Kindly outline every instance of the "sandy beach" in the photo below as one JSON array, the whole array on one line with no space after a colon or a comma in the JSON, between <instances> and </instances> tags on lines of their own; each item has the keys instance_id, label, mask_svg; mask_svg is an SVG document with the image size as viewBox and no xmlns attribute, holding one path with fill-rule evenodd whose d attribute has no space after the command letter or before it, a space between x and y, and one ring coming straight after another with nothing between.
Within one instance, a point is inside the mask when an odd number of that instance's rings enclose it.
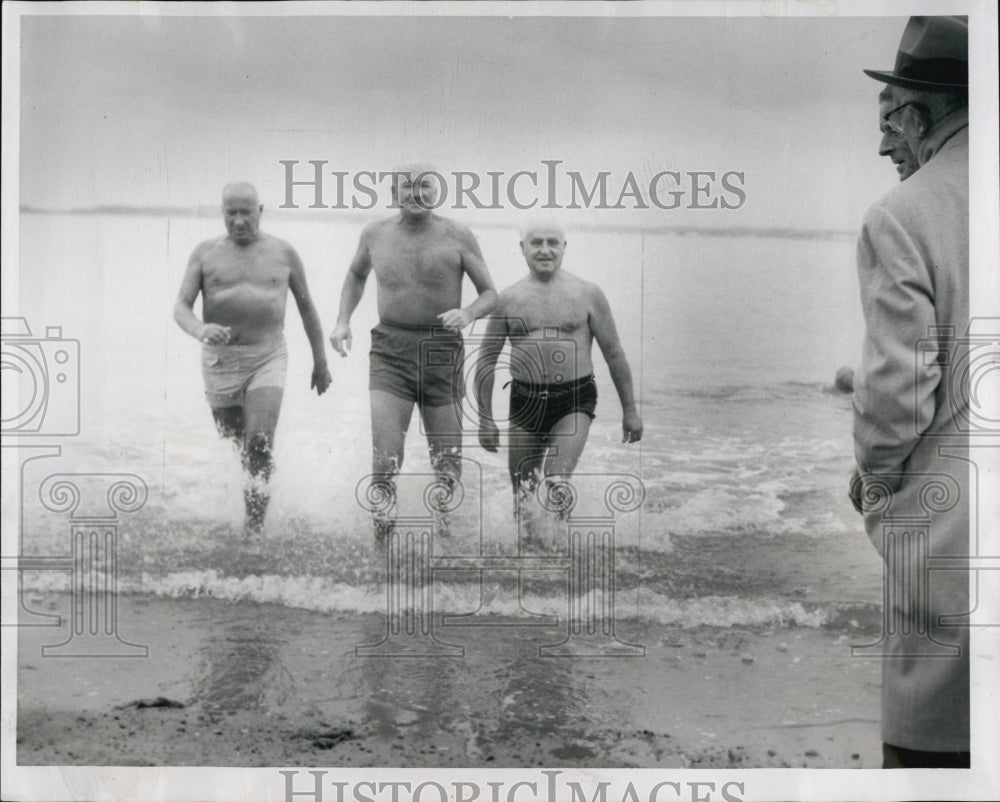
<instances>
[{"instance_id":1,"label":"sandy beach","mask_svg":"<svg viewBox=\"0 0 1000 802\"><path fill-rule=\"evenodd\" d=\"M66 640L66 629L34 628L19 630L17 760L20 765L67 765L509 767L878 767L878 663L850 658L850 643L873 641L876 621L845 617L824 627L711 627L633 626L617 633L625 640L647 646L644 658L539 658L537 645L553 638L530 628L462 629L447 638L465 648L462 658L357 658L354 646L378 641L386 626L382 614L325 614L272 605L204 599L167 599L134 595L119 597L121 637L149 646L149 658L62 659L41 656L41 646ZM51 597L35 599L40 609L60 607Z\"/></svg>"}]
</instances>

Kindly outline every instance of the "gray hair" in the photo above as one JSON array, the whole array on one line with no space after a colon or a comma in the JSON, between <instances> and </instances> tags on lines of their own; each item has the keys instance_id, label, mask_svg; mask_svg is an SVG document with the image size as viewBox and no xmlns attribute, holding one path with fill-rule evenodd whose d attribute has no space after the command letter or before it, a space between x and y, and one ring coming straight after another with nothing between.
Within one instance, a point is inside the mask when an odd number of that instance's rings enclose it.
<instances>
[{"instance_id":1,"label":"gray hair","mask_svg":"<svg viewBox=\"0 0 1000 802\"><path fill-rule=\"evenodd\" d=\"M566 233L564 228L554 217L547 215L537 215L526 220L520 225L519 230L520 241L523 242L528 239L528 235L535 231L543 229L553 230L558 232L565 243L566 239Z\"/></svg>"}]
</instances>

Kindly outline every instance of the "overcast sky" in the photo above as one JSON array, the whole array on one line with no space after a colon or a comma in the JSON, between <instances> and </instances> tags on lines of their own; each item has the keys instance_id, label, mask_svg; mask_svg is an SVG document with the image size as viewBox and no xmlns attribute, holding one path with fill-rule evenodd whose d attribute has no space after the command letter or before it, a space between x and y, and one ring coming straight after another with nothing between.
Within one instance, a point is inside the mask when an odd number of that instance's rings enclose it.
<instances>
[{"instance_id":1,"label":"overcast sky","mask_svg":"<svg viewBox=\"0 0 1000 802\"><path fill-rule=\"evenodd\" d=\"M610 170L614 187L631 171L644 182L660 170L743 171L747 199L741 209L725 212L660 211L628 217L641 222L855 229L866 206L898 181L891 163L877 156L876 97L881 85L862 75L862 67L891 69L905 18L791 19L732 18L230 17L47 16L22 19L20 202L34 206L64 208L106 204L195 206L216 203L222 184L237 176L257 182L265 204L273 208L284 200L284 159L326 159L332 171L386 170L406 159L421 158L443 171L540 170L542 159L556 159L587 176ZM297 191L304 206L310 193Z\"/></svg>"}]
</instances>

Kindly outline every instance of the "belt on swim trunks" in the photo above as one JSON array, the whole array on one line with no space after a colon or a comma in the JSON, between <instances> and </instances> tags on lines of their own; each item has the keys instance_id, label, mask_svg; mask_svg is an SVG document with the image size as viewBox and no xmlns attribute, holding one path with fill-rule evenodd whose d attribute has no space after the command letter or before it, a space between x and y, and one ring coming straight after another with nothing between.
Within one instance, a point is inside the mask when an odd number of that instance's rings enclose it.
<instances>
[{"instance_id":1,"label":"belt on swim trunks","mask_svg":"<svg viewBox=\"0 0 1000 802\"><path fill-rule=\"evenodd\" d=\"M380 318L379 325L406 331L417 332L424 332L436 336L449 335L456 336L460 335L460 332L446 327L439 323L433 324L406 324Z\"/></svg>"},{"instance_id":2,"label":"belt on swim trunks","mask_svg":"<svg viewBox=\"0 0 1000 802\"><path fill-rule=\"evenodd\" d=\"M570 382L560 383L538 384L512 379L505 384L504 388L510 386L512 391L535 398L547 399L575 392L586 385L594 381L594 374L589 374Z\"/></svg>"}]
</instances>

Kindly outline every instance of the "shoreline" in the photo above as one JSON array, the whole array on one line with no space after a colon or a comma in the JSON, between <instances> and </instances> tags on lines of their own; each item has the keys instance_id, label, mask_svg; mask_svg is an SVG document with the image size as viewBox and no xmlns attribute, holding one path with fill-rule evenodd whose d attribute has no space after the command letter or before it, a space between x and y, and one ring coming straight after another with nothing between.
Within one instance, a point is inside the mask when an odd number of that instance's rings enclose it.
<instances>
[{"instance_id":1,"label":"shoreline","mask_svg":"<svg viewBox=\"0 0 1000 802\"><path fill-rule=\"evenodd\" d=\"M870 621L853 630L844 621L828 627L681 627L636 621L617 622L620 640L644 645L645 656L623 659L577 657L569 660L538 657L539 644L553 639L537 627L491 626L448 631L448 640L460 644L462 656L451 658L357 657L356 646L378 642L386 630L385 615L311 612L261 603L129 596L117 597L123 636L149 646L149 658L55 658L41 656L41 646L66 640L66 628L23 628L18 631L17 761L21 765L219 766L526 767L685 768L712 767L874 768L882 764L878 724L880 667L877 661L851 659L850 644L875 640Z\"/></svg>"}]
</instances>

